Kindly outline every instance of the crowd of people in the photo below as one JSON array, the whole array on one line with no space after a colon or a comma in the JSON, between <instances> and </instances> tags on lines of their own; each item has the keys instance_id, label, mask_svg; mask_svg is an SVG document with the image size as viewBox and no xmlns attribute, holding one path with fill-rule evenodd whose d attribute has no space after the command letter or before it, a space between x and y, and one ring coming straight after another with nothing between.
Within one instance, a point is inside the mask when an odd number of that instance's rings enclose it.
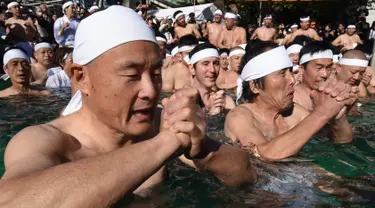
<instances>
[{"instance_id":1,"label":"crowd of people","mask_svg":"<svg viewBox=\"0 0 375 208\"><path fill-rule=\"evenodd\" d=\"M23 41L16 41L4 50L3 62L5 75L1 79L10 81L10 85L0 92L0 97L32 95L49 96L51 88L71 87L72 97L66 108L62 109L60 117L48 123L25 128L14 136L6 147L4 162L6 170L0 181L0 204L10 207L17 207L24 203L33 207L49 206L84 207L98 206L103 207L130 203L135 195L146 197L150 190L165 179L166 164L171 160L177 158L187 165L217 177L226 186L243 186L257 182L257 172L250 162L249 154L265 162L279 161L294 155L317 133L337 143L350 143L353 139L353 130L347 118L348 113L358 114L358 104L375 93L375 83L374 72L369 63L373 55L365 40L356 33L356 25L349 24L337 34L331 33L325 38L311 25L310 16L300 17L300 24L292 25L290 33L280 40L278 30L274 28L272 15L265 15L263 26L253 30L251 35L243 28L238 25L238 15L232 12L215 11L213 22L197 25L194 15L186 15L180 10L162 20L146 16L148 7L139 4L136 11L122 6L111 6L99 12L97 6L83 19L78 18L75 9L77 5L68 1L62 5L63 16L54 21L52 30L55 42L36 41L30 37L42 37L36 23L19 17L20 6L16 1L7 5L13 16L5 21L8 26L5 41L9 35ZM215 115L226 113L224 132L227 137L240 144L236 146L222 144L206 135L206 115ZM158 104L161 91L173 93ZM235 96L229 96L227 92L234 92ZM16 35L23 33L24 39ZM332 43L327 41L330 34ZM374 35L372 30L368 39Z\"/></svg>"}]
</instances>

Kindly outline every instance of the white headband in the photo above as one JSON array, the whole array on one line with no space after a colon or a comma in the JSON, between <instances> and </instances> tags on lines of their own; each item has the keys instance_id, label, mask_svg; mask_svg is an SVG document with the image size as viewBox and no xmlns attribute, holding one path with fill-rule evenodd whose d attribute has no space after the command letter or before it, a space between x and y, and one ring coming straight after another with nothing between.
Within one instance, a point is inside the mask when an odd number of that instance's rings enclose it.
<instances>
[{"instance_id":1,"label":"white headband","mask_svg":"<svg viewBox=\"0 0 375 208\"><path fill-rule=\"evenodd\" d=\"M95 10L98 10L99 8L99 7L95 5L91 7L90 8L88 11L90 13L91 13Z\"/></svg>"},{"instance_id":2,"label":"white headband","mask_svg":"<svg viewBox=\"0 0 375 208\"><path fill-rule=\"evenodd\" d=\"M43 48L47 48L52 49L52 47L49 43L43 42L42 43L36 44L34 47L34 52L35 52L40 49Z\"/></svg>"},{"instance_id":3,"label":"white headband","mask_svg":"<svg viewBox=\"0 0 375 208\"><path fill-rule=\"evenodd\" d=\"M326 51L319 52L312 55L309 52L308 54L304 54L301 58L299 62L300 64L304 64L308 62L313 60L318 59L326 58L333 59L333 52L330 50L324 50Z\"/></svg>"},{"instance_id":4,"label":"white headband","mask_svg":"<svg viewBox=\"0 0 375 208\"><path fill-rule=\"evenodd\" d=\"M178 53L179 49L177 45L176 47L172 49L171 54L173 56L174 56Z\"/></svg>"},{"instance_id":5,"label":"white headband","mask_svg":"<svg viewBox=\"0 0 375 208\"><path fill-rule=\"evenodd\" d=\"M203 59L210 57L219 57L219 53L218 53L217 49L209 48L205 49L204 49L192 55L191 59L190 60L189 64L194 64Z\"/></svg>"},{"instance_id":6,"label":"white headband","mask_svg":"<svg viewBox=\"0 0 375 208\"><path fill-rule=\"evenodd\" d=\"M220 53L220 57L227 57L229 55L225 52L224 51L221 55Z\"/></svg>"},{"instance_id":7,"label":"white headband","mask_svg":"<svg viewBox=\"0 0 375 208\"><path fill-rule=\"evenodd\" d=\"M11 7L18 6L19 6L19 3L17 2L12 2L8 4L7 7L9 10Z\"/></svg>"},{"instance_id":8,"label":"white headband","mask_svg":"<svg viewBox=\"0 0 375 208\"><path fill-rule=\"evenodd\" d=\"M167 40L165 38L157 36L156 39L158 41L167 42Z\"/></svg>"},{"instance_id":9,"label":"white headband","mask_svg":"<svg viewBox=\"0 0 375 208\"><path fill-rule=\"evenodd\" d=\"M235 19L237 19L237 15L234 14L229 12L226 12L224 18Z\"/></svg>"},{"instance_id":10,"label":"white headband","mask_svg":"<svg viewBox=\"0 0 375 208\"><path fill-rule=\"evenodd\" d=\"M178 13L175 18L177 20L179 17L184 16L185 16L185 14L181 12L182 13Z\"/></svg>"},{"instance_id":11,"label":"white headband","mask_svg":"<svg viewBox=\"0 0 375 208\"><path fill-rule=\"evenodd\" d=\"M26 54L26 53L19 49L12 49L8 51L4 54L3 60L3 64L5 65L9 64L7 63L13 59L18 58L20 58L25 59L29 64L30 62L29 58Z\"/></svg>"},{"instance_id":12,"label":"white headband","mask_svg":"<svg viewBox=\"0 0 375 208\"><path fill-rule=\"evenodd\" d=\"M243 89L242 82L247 81L258 79L274 72L284 69L292 67L293 65L290 59L287 54L286 50L284 46L280 46L276 48L263 53L255 57L248 62L244 67L241 74L237 80L237 104L242 95ZM270 61L270 57L274 58Z\"/></svg>"},{"instance_id":13,"label":"white headband","mask_svg":"<svg viewBox=\"0 0 375 208\"><path fill-rule=\"evenodd\" d=\"M187 55L182 59L188 64L190 63L189 55Z\"/></svg>"},{"instance_id":14,"label":"white headband","mask_svg":"<svg viewBox=\"0 0 375 208\"><path fill-rule=\"evenodd\" d=\"M294 67L293 65L292 71L294 72L298 71L299 67L299 65L295 65Z\"/></svg>"},{"instance_id":15,"label":"white headband","mask_svg":"<svg viewBox=\"0 0 375 208\"><path fill-rule=\"evenodd\" d=\"M340 59L339 63L342 65L350 66L367 67L369 62L367 60L357 59L353 59L344 58Z\"/></svg>"},{"instance_id":16,"label":"white headband","mask_svg":"<svg viewBox=\"0 0 375 208\"><path fill-rule=\"evenodd\" d=\"M231 51L229 55L229 57L231 57L237 55L244 55L245 53L245 51L241 49L236 49L232 51Z\"/></svg>"},{"instance_id":17,"label":"white headband","mask_svg":"<svg viewBox=\"0 0 375 208\"><path fill-rule=\"evenodd\" d=\"M218 15L223 15L223 12L220 10L216 10L214 14L215 15L220 14Z\"/></svg>"},{"instance_id":18,"label":"white headband","mask_svg":"<svg viewBox=\"0 0 375 208\"><path fill-rule=\"evenodd\" d=\"M338 54L332 56L334 57L331 59L333 59L333 63L339 63L339 59L340 59Z\"/></svg>"},{"instance_id":19,"label":"white headband","mask_svg":"<svg viewBox=\"0 0 375 208\"><path fill-rule=\"evenodd\" d=\"M300 21L305 22L306 21L310 21L310 17L308 16L309 17L300 18Z\"/></svg>"},{"instance_id":20,"label":"white headband","mask_svg":"<svg viewBox=\"0 0 375 208\"><path fill-rule=\"evenodd\" d=\"M291 27L291 29L296 28L298 28L298 25L297 24L293 24Z\"/></svg>"},{"instance_id":21,"label":"white headband","mask_svg":"<svg viewBox=\"0 0 375 208\"><path fill-rule=\"evenodd\" d=\"M245 51L247 44L240 44L239 46L243 49L244 49Z\"/></svg>"},{"instance_id":22,"label":"white headband","mask_svg":"<svg viewBox=\"0 0 375 208\"><path fill-rule=\"evenodd\" d=\"M356 29L356 25L348 25L347 28L350 29Z\"/></svg>"},{"instance_id":23,"label":"white headband","mask_svg":"<svg viewBox=\"0 0 375 208\"><path fill-rule=\"evenodd\" d=\"M188 51L194 49L196 45L190 45L186 46L183 46L178 48L178 52L183 52Z\"/></svg>"},{"instance_id":24,"label":"white headband","mask_svg":"<svg viewBox=\"0 0 375 208\"><path fill-rule=\"evenodd\" d=\"M264 19L272 19L272 15L268 15L267 17L266 15Z\"/></svg>"},{"instance_id":25,"label":"white headband","mask_svg":"<svg viewBox=\"0 0 375 208\"><path fill-rule=\"evenodd\" d=\"M117 46L134 41L148 41L157 44L154 33L148 26L144 20L133 10L129 8L115 5L109 7L105 10L96 12L91 15L80 22L79 26L76 31L75 38L73 56L73 62L80 65L86 65L104 53ZM116 20L116 28L112 24L108 24L108 20ZM97 31L97 25L101 25L101 29Z\"/></svg>"},{"instance_id":26,"label":"white headband","mask_svg":"<svg viewBox=\"0 0 375 208\"><path fill-rule=\"evenodd\" d=\"M62 10L65 15L65 11L64 10L68 7L74 4L72 1L69 1L65 3L62 5Z\"/></svg>"},{"instance_id":27,"label":"white headband","mask_svg":"<svg viewBox=\"0 0 375 208\"><path fill-rule=\"evenodd\" d=\"M367 59L371 59L372 58L372 54L365 53L367 54L365 54L367 58Z\"/></svg>"},{"instance_id":28,"label":"white headband","mask_svg":"<svg viewBox=\"0 0 375 208\"><path fill-rule=\"evenodd\" d=\"M300 52L302 48L302 46L298 44L295 44L291 45L291 46L287 48L287 53L288 55L293 54L300 53Z\"/></svg>"}]
</instances>

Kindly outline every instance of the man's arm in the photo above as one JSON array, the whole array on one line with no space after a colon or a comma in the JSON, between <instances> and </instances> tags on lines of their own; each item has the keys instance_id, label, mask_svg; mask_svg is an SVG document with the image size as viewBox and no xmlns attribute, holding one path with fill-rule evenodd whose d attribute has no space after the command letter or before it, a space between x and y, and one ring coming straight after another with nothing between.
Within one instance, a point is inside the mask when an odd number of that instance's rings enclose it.
<instances>
[{"instance_id":1,"label":"man's arm","mask_svg":"<svg viewBox=\"0 0 375 208\"><path fill-rule=\"evenodd\" d=\"M241 37L240 41L240 44L246 44L247 42L246 37L246 33L245 29L241 28L242 30L241 29L241 34L240 39Z\"/></svg>"},{"instance_id":2,"label":"man's arm","mask_svg":"<svg viewBox=\"0 0 375 208\"><path fill-rule=\"evenodd\" d=\"M174 81L174 68L176 67L172 66L168 68L167 68L163 78L162 81L162 91L167 92L172 92L174 89L175 84Z\"/></svg>"},{"instance_id":3,"label":"man's arm","mask_svg":"<svg viewBox=\"0 0 375 208\"><path fill-rule=\"evenodd\" d=\"M341 44L341 36L340 36L336 38L332 43L333 46L340 46Z\"/></svg>"},{"instance_id":4,"label":"man's arm","mask_svg":"<svg viewBox=\"0 0 375 208\"><path fill-rule=\"evenodd\" d=\"M219 36L217 40L217 44L216 44L218 48L226 48L223 44L223 43L225 32L222 31L219 35Z\"/></svg>"},{"instance_id":5,"label":"man's arm","mask_svg":"<svg viewBox=\"0 0 375 208\"><path fill-rule=\"evenodd\" d=\"M205 152L202 157L190 160L183 156L180 156L180 159L185 163L192 167L193 167L202 172L209 172L213 174L223 183L230 186L240 186L253 183L256 181L256 174L254 169L249 161L248 153L239 148L232 146L222 144L209 138L206 138L202 146L203 152Z\"/></svg>"},{"instance_id":6,"label":"man's arm","mask_svg":"<svg viewBox=\"0 0 375 208\"><path fill-rule=\"evenodd\" d=\"M254 31L254 32L250 38L250 40L255 40L257 36L258 28Z\"/></svg>"},{"instance_id":7,"label":"man's arm","mask_svg":"<svg viewBox=\"0 0 375 208\"><path fill-rule=\"evenodd\" d=\"M363 44L363 42L359 36L360 35L356 35L357 43L359 44Z\"/></svg>"},{"instance_id":8,"label":"man's arm","mask_svg":"<svg viewBox=\"0 0 375 208\"><path fill-rule=\"evenodd\" d=\"M57 150L67 142L51 127L39 126L27 128L16 135L8 144L5 155L5 163L6 171L0 182L0 204L6 207L20 207L24 206L35 207L109 207L126 195L130 194L148 178L156 172L174 153L179 147L178 141L172 138L174 134L165 131L152 139L107 153L101 155L62 164L60 160L61 156Z\"/></svg>"},{"instance_id":9,"label":"man's arm","mask_svg":"<svg viewBox=\"0 0 375 208\"><path fill-rule=\"evenodd\" d=\"M194 25L192 25L192 29L193 33L197 39L200 39L201 37L201 35L197 29Z\"/></svg>"},{"instance_id":10,"label":"man's arm","mask_svg":"<svg viewBox=\"0 0 375 208\"><path fill-rule=\"evenodd\" d=\"M352 142L353 138L353 133L352 128L350 124L347 119L347 118L345 113L341 118L335 119L333 119L331 124L330 125L330 133L329 137L336 143L348 143ZM356 104L357 103L353 104L356 105Z\"/></svg>"},{"instance_id":11,"label":"man's arm","mask_svg":"<svg viewBox=\"0 0 375 208\"><path fill-rule=\"evenodd\" d=\"M319 41L321 40L320 36L318 34L315 30L312 30L313 34L313 39Z\"/></svg>"},{"instance_id":12,"label":"man's arm","mask_svg":"<svg viewBox=\"0 0 375 208\"><path fill-rule=\"evenodd\" d=\"M62 27L60 19L56 20L53 27L54 27L54 37L56 41L60 46L63 40L63 38L61 34L61 31L63 27Z\"/></svg>"}]
</instances>

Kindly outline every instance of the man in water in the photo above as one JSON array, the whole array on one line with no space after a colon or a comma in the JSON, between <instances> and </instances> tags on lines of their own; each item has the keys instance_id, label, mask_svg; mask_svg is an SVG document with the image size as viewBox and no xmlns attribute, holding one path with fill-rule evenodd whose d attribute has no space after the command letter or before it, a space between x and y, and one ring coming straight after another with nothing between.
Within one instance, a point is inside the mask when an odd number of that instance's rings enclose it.
<instances>
[{"instance_id":1,"label":"man in water","mask_svg":"<svg viewBox=\"0 0 375 208\"><path fill-rule=\"evenodd\" d=\"M196 46L191 52L189 56L190 59L189 68L190 71L193 76L193 85L198 91L202 100L203 105L205 110L208 114L215 115L227 110L233 109L235 106L235 104L231 97L226 95L224 91L222 90L217 91L213 90L220 69L219 58L219 54L215 46L209 43L205 43Z\"/></svg>"},{"instance_id":2,"label":"man in water","mask_svg":"<svg viewBox=\"0 0 375 208\"><path fill-rule=\"evenodd\" d=\"M297 85L301 83L302 81L302 74L299 69L299 56L300 50L301 50L303 46L298 44L293 44L287 48L287 53L292 62L293 66L292 71L293 71L293 75L295 79L295 85Z\"/></svg>"},{"instance_id":3,"label":"man in water","mask_svg":"<svg viewBox=\"0 0 375 208\"><path fill-rule=\"evenodd\" d=\"M310 113L297 104L293 104L294 82L294 78L292 72L292 63L289 58L284 47L271 42L257 42L247 49L244 62L241 68L241 72L239 84L237 91L238 99L242 98L245 103L238 106L228 114L225 123L225 134L233 140L240 142L242 146L249 148L250 152L262 160L270 162L284 159L293 155L297 154L300 150L312 137L316 133L339 112L348 101L348 91L343 83L339 83L332 88L322 89L332 91L329 93L314 91L312 97L315 104L315 110ZM271 63L269 57L274 57Z\"/></svg>"},{"instance_id":4,"label":"man in water","mask_svg":"<svg viewBox=\"0 0 375 208\"><path fill-rule=\"evenodd\" d=\"M358 44L363 44L363 42L360 38L356 33L356 26L354 25L348 25L346 33L341 35L335 39L331 44L337 47L342 46L342 51L354 49Z\"/></svg>"},{"instance_id":5,"label":"man in water","mask_svg":"<svg viewBox=\"0 0 375 208\"><path fill-rule=\"evenodd\" d=\"M272 15L266 15L264 19L264 25L261 27L257 28L251 37L250 40L255 40L256 38L261 40L264 41L275 41L276 39L277 32L276 31L272 26Z\"/></svg>"},{"instance_id":6,"label":"man in water","mask_svg":"<svg viewBox=\"0 0 375 208\"><path fill-rule=\"evenodd\" d=\"M163 77L163 81L162 90L166 92L171 92L175 90L179 89L186 85L192 86L193 82L192 76L188 68L189 62L189 54L198 43L198 41L194 35L186 35L181 38L179 42L178 49L179 56L182 57L182 61L178 62L167 68Z\"/></svg>"},{"instance_id":7,"label":"man in water","mask_svg":"<svg viewBox=\"0 0 375 208\"><path fill-rule=\"evenodd\" d=\"M300 18L300 26L302 27L292 34L292 35L287 41L285 44L288 45L293 42L296 37L301 35L306 36L314 40L320 40L320 36L318 34L314 29L310 28L310 17L304 17Z\"/></svg>"},{"instance_id":8,"label":"man in water","mask_svg":"<svg viewBox=\"0 0 375 208\"><path fill-rule=\"evenodd\" d=\"M216 46L219 48L226 48L231 49L242 44L246 44L246 33L245 29L236 25L237 23L237 15L230 12L226 12L224 17L225 19L225 23L226 27L223 28L219 36L218 41Z\"/></svg>"},{"instance_id":9,"label":"man in water","mask_svg":"<svg viewBox=\"0 0 375 208\"><path fill-rule=\"evenodd\" d=\"M46 82L46 88L57 88L72 87L72 93L73 95L76 91L74 86L71 86L71 74L69 70L70 66L73 62L72 60L72 56L73 48L67 47L62 47L58 49L57 50L55 56L56 63L58 63L62 70L48 77L47 81Z\"/></svg>"},{"instance_id":10,"label":"man in water","mask_svg":"<svg viewBox=\"0 0 375 208\"><path fill-rule=\"evenodd\" d=\"M222 23L222 18L223 14L221 10L216 10L214 14L214 16L213 23L207 25L208 35L209 42L214 45L217 46L217 42L220 35L224 27L224 26Z\"/></svg>"},{"instance_id":11,"label":"man in water","mask_svg":"<svg viewBox=\"0 0 375 208\"><path fill-rule=\"evenodd\" d=\"M36 62L32 64L32 85L45 85L46 82L48 77L47 72L52 66L53 62L53 53L52 46L48 43L42 42L44 43L39 43L35 45L34 50L34 57L36 61Z\"/></svg>"},{"instance_id":12,"label":"man in water","mask_svg":"<svg viewBox=\"0 0 375 208\"><path fill-rule=\"evenodd\" d=\"M184 13L180 10L178 11L176 11L173 16L175 17L177 27L174 28L175 36L175 40L179 40L182 37L186 35L193 35L198 39L202 38L197 28L194 24L187 24L186 22Z\"/></svg>"},{"instance_id":13,"label":"man in water","mask_svg":"<svg viewBox=\"0 0 375 208\"><path fill-rule=\"evenodd\" d=\"M36 95L49 95L50 91L37 89L30 85L30 80L31 72L30 59L22 49L17 47L12 47L7 49L6 50L3 59L4 66L4 70L9 76L12 82L12 86L4 90L0 91L0 97L7 97L13 95L23 94Z\"/></svg>"},{"instance_id":14,"label":"man in water","mask_svg":"<svg viewBox=\"0 0 375 208\"><path fill-rule=\"evenodd\" d=\"M8 10L12 13L12 17L5 21L5 25L17 23L21 25L25 31L28 41L32 41L34 36L37 34L37 30L33 23L32 19L30 18L26 19L28 20L23 20L21 14L20 6L19 3L15 2L12 2L7 5Z\"/></svg>"},{"instance_id":15,"label":"man in water","mask_svg":"<svg viewBox=\"0 0 375 208\"><path fill-rule=\"evenodd\" d=\"M165 164L172 159L180 156L181 160L201 171L211 172L227 185L239 185L254 182L255 176L246 153L237 147L222 145L208 138L205 134L205 116L196 104L198 93L196 89L187 87L162 101L164 108L161 115L157 108L161 84L161 60L158 47L153 33L140 16L131 9L121 6L112 6L107 9L91 15L82 21L77 31L73 57L74 63L69 70L73 73L72 81L79 88L82 98L82 107L74 113L57 119L49 123L26 128L11 139L6 149L5 158L6 171L0 182L0 203L7 207L17 207L22 206L41 207L47 205L54 207L112 207L129 197L163 181L165 174ZM114 19L118 21L115 28L107 22ZM96 28L97 24L101 25L101 31Z\"/></svg>"},{"instance_id":16,"label":"man in water","mask_svg":"<svg viewBox=\"0 0 375 208\"><path fill-rule=\"evenodd\" d=\"M74 7L74 3L70 1L67 2L62 5L62 9L64 14L64 16L57 19L54 23L54 36L56 41L61 47L64 46L72 46L74 45L75 35L79 22L74 16L75 11Z\"/></svg>"},{"instance_id":17,"label":"man in water","mask_svg":"<svg viewBox=\"0 0 375 208\"><path fill-rule=\"evenodd\" d=\"M231 51L229 55L229 69L225 74L225 75L224 79L217 80L216 84L218 88L223 89L232 89L236 87L237 86L237 82L238 74L240 67L242 59L245 53L245 50L241 47L236 47L231 50Z\"/></svg>"},{"instance_id":18,"label":"man in water","mask_svg":"<svg viewBox=\"0 0 375 208\"><path fill-rule=\"evenodd\" d=\"M317 107L311 99L311 92L319 87L319 84L326 83L332 72L333 58L332 46L328 43L320 41L312 41L304 46L301 51L299 61L300 66L299 69L303 77L301 84L295 86L294 102L298 104L308 111L313 112ZM346 117L346 105L340 113L340 114L330 121L330 135L327 135L336 143L348 143L352 141L352 129ZM351 106L357 98L357 88L352 88L352 86L348 84L348 88L353 89L351 95L353 99Z\"/></svg>"},{"instance_id":19,"label":"man in water","mask_svg":"<svg viewBox=\"0 0 375 208\"><path fill-rule=\"evenodd\" d=\"M216 80L216 86L218 82L219 83L225 82L226 73L227 73L229 65L229 56L230 50L228 49L220 49L219 52L219 60L220 68L218 76Z\"/></svg>"}]
</instances>

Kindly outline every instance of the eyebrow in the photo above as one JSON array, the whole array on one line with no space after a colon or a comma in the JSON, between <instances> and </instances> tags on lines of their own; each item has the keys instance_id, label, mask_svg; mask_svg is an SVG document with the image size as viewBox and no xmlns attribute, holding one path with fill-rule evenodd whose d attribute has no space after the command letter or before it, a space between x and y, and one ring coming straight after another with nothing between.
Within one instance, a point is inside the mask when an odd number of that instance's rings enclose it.
<instances>
[{"instance_id":1,"label":"eyebrow","mask_svg":"<svg viewBox=\"0 0 375 208\"><path fill-rule=\"evenodd\" d=\"M120 67L123 68L142 68L146 65L145 64L144 62L139 62L132 60L127 61L122 63L120 63ZM163 66L163 62L164 61L160 60L158 62L151 65L151 68L155 69L156 68L161 68Z\"/></svg>"}]
</instances>

